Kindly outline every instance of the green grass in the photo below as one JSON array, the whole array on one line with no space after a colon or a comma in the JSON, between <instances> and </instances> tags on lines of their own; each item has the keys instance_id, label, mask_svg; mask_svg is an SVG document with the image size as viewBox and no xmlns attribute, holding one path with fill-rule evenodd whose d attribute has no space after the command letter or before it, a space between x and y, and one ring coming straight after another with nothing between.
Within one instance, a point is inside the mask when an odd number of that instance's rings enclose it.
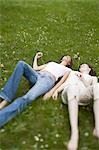
<instances>
[{"instance_id":1,"label":"green grass","mask_svg":"<svg viewBox=\"0 0 99 150\"><path fill-rule=\"evenodd\" d=\"M92 64L96 71L99 77L99 1L97 0L0 0L0 13L1 11L0 19L0 47L1 45L0 54L0 63L5 66L0 68L0 87L2 88L8 78L11 74L18 60L24 60L31 65L32 58L38 50L42 51L44 55L43 59L39 63L45 63L52 60L57 61L59 60L61 56L68 54L72 56L74 60L74 69L77 69L80 63L84 62L85 63L87 62ZM55 102L51 100L46 102L42 101L42 96L35 101L20 115L15 118L0 130L0 150L67 150L63 142L68 142L70 134L70 130L68 114L68 107L61 104L61 99ZM91 106L86 108L81 107L79 113L79 121L80 137L79 150L99 150L99 141L92 136L92 131L94 127L94 122L92 108ZM29 87L28 83L23 79L19 89L17 95L18 96L25 94Z\"/></svg>"}]
</instances>

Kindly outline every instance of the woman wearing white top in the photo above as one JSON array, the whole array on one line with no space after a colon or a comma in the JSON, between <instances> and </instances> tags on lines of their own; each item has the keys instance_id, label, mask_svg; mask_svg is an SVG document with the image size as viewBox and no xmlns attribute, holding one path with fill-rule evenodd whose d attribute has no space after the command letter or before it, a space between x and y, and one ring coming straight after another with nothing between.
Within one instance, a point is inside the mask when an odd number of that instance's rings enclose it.
<instances>
[{"instance_id":1,"label":"woman wearing white top","mask_svg":"<svg viewBox=\"0 0 99 150\"><path fill-rule=\"evenodd\" d=\"M62 95L62 99L64 103L67 103L67 99L68 101L68 105L70 121L71 129L71 136L70 140L68 144L68 150L77 150L79 137L78 124L78 105L85 105L89 104L91 99L93 98L94 100L94 107L93 105L95 120L95 127L93 131L93 133L98 139L99 137L99 85L97 77L92 75L95 75L93 70L92 69L90 65L86 64L82 64L79 69L80 72L76 71L71 71L71 72L68 77L66 81L55 91L53 95L53 99L57 99L58 93L62 91L63 89Z\"/></svg>"},{"instance_id":2,"label":"woman wearing white top","mask_svg":"<svg viewBox=\"0 0 99 150\"><path fill-rule=\"evenodd\" d=\"M39 66L37 64L37 60L42 57L43 54L40 52L38 53L37 53L34 59L33 68L25 62L23 61L19 61L14 71L4 87L1 91L0 94L1 101L0 106L0 127L2 126L14 117L19 113L29 104L34 100L41 95L45 94L47 92L53 87L55 83L58 79L59 78L65 75L66 78L69 74L71 70L71 69L65 66L70 66L72 63L71 57L69 56L64 56L59 64L55 62L50 62L46 64ZM32 83L32 88L23 96L18 98L13 101L14 98L20 82L22 77L23 75L28 81ZM64 77L63 77L56 86L57 87L59 87L64 81ZM7 107L4 107L8 104L9 104ZM12 103L10 104L8 103Z\"/></svg>"}]
</instances>

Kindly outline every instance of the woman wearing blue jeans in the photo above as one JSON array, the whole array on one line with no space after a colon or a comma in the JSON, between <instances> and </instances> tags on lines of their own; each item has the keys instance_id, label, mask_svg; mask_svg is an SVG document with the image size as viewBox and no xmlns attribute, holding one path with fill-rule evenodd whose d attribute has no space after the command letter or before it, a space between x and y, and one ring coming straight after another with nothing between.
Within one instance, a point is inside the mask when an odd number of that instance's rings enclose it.
<instances>
[{"instance_id":1,"label":"woman wearing blue jeans","mask_svg":"<svg viewBox=\"0 0 99 150\"><path fill-rule=\"evenodd\" d=\"M64 81L64 79L67 75L67 78L69 74L71 70L71 69L65 66L71 66L72 62L71 57L69 56L64 56L59 64L55 62L50 62L46 64L39 66L37 64L37 60L42 57L43 54L40 52L38 52L35 56L33 64L33 68L29 65L23 61L19 61L14 71L6 84L3 89L0 93L1 102L0 105L0 128L10 120L15 117L18 113L22 112L24 108L34 100L41 95L42 95L49 91L54 85L58 78L62 77L63 78L59 81L51 92L52 92L51 95L55 89L56 88L58 88ZM31 84L32 82L32 88L23 96L16 99L12 102L12 101L14 98L20 82L22 77L23 75ZM45 98L46 100L46 95ZM7 105L9 106L6 106Z\"/></svg>"}]
</instances>

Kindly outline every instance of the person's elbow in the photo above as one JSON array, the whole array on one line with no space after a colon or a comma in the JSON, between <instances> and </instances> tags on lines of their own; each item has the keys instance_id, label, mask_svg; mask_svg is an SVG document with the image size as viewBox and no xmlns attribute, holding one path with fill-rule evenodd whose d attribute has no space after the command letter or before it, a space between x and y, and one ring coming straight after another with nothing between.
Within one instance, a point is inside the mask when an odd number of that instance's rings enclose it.
<instances>
[{"instance_id":1,"label":"person's elbow","mask_svg":"<svg viewBox=\"0 0 99 150\"><path fill-rule=\"evenodd\" d=\"M33 69L37 71L38 69L38 67L37 66L33 66Z\"/></svg>"}]
</instances>

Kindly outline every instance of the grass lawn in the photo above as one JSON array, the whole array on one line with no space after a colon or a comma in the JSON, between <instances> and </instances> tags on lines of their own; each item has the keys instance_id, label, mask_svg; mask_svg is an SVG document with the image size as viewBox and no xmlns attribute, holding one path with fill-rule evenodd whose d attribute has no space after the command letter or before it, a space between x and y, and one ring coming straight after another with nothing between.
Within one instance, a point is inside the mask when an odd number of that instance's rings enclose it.
<instances>
[{"instance_id":1,"label":"grass lawn","mask_svg":"<svg viewBox=\"0 0 99 150\"><path fill-rule=\"evenodd\" d=\"M5 83L12 72L18 60L24 60L28 63L31 64L33 57L38 50L42 51L44 54L44 56L38 64L46 63L48 61L58 61L61 56L68 54L72 56L74 60L74 64L73 69L77 69L80 63L84 62L91 63L97 72L97 76L99 76L99 0L0 0L0 13L1 11L0 20L0 75L0 88L2 88ZM63 144L68 142L70 134L70 128L68 114L68 107L61 104L61 98L57 101L50 100L46 102L42 101L42 96L35 101L20 115L19 115L8 123L7 125L0 129L0 150L66 150L66 146ZM79 116L79 125L80 135L79 150L99 150L99 141L93 137L92 133L94 126L94 120L93 116L92 105L85 107L80 107ZM28 82L23 79L20 86L18 90L17 97L24 94L29 90L29 86Z\"/></svg>"}]
</instances>

